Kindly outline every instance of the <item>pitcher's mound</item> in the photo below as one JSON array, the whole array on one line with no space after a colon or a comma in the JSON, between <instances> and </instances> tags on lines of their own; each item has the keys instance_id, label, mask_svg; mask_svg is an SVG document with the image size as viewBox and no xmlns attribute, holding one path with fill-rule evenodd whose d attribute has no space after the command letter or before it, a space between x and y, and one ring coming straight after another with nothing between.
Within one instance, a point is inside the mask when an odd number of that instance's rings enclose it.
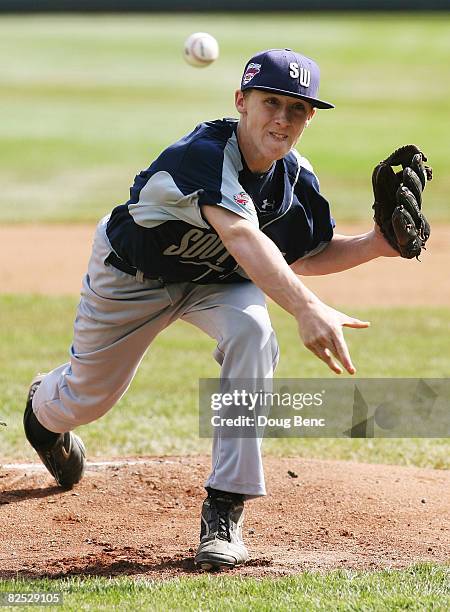
<instances>
[{"instance_id":1,"label":"pitcher's mound","mask_svg":"<svg viewBox=\"0 0 450 612\"><path fill-rule=\"evenodd\" d=\"M71 491L62 491L53 485L51 477L37 466L4 466L0 476L2 527L0 546L0 577L57 577L69 575L143 575L153 578L166 578L194 573L193 556L198 543L200 507L205 494L202 485L209 469L209 458L194 456L121 460L116 464L90 464L82 482ZM402 567L423 561L446 562L449 556L450 474L439 470L287 458L266 458L265 463L269 495L265 498L247 502L244 536L252 558L246 566L231 572L251 576L291 574L305 570L326 570L336 568L373 568Z\"/></svg>"}]
</instances>

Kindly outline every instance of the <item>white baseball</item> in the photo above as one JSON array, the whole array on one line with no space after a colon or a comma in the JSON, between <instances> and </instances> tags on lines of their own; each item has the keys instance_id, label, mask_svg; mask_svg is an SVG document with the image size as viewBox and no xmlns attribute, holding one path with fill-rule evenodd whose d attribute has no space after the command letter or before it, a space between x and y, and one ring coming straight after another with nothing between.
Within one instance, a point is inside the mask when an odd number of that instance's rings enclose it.
<instances>
[{"instance_id":1,"label":"white baseball","mask_svg":"<svg viewBox=\"0 0 450 612\"><path fill-rule=\"evenodd\" d=\"M219 46L217 40L210 34L202 32L198 32L190 35L185 41L183 54L186 62L195 67L205 67L209 65L219 57Z\"/></svg>"}]
</instances>

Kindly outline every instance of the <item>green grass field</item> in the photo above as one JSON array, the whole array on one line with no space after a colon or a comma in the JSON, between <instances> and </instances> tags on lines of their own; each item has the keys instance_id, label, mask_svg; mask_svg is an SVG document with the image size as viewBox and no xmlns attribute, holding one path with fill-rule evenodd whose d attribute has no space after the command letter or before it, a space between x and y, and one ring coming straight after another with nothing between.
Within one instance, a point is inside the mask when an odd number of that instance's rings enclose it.
<instances>
[{"instance_id":1,"label":"green grass field","mask_svg":"<svg viewBox=\"0 0 450 612\"><path fill-rule=\"evenodd\" d=\"M104 578L57 580L42 580L32 583L33 590L63 593L65 611L94 610L152 610L245 611L250 610L267 612L275 610L289 612L293 610L308 612L312 610L355 611L371 612L409 610L445 611L450 603L449 578L448 568L429 565L419 565L405 571L391 570L376 572L333 571L324 575L306 572L297 577L282 578L273 580L242 579L237 577L204 576L181 580L177 579L161 583L141 580L120 579L110 580ZM14 580L5 585L0 584L0 596L5 587L20 592L31 590L29 581Z\"/></svg>"},{"instance_id":2,"label":"green grass field","mask_svg":"<svg viewBox=\"0 0 450 612\"><path fill-rule=\"evenodd\" d=\"M299 15L237 15L59 16L1 17L0 22L0 54L9 60L0 64L0 100L2 111L0 126L0 221L94 221L114 206L128 199L128 189L136 173L149 165L156 153L202 120L236 115L232 99L246 59L262 48L286 46L298 49L318 60L322 70L322 97L336 103L337 109L320 112L305 134L299 148L313 162L337 219L368 219L371 197L370 176L372 167L395 147L412 141L422 146L435 170L435 180L426 197L426 207L433 220L450 220L447 196L449 190L448 161L450 86L448 59L450 48L450 19L448 14ZM182 42L189 33L200 30L211 32L221 44L221 58L208 69L195 69L185 64L181 57Z\"/></svg>"},{"instance_id":3,"label":"green grass field","mask_svg":"<svg viewBox=\"0 0 450 612\"><path fill-rule=\"evenodd\" d=\"M164 331L152 345L142 363L130 390L114 409L102 419L79 429L91 455L158 454L182 454L208 451L210 441L198 438L198 378L219 376L219 367L211 356L215 343L193 326L179 322ZM77 300L73 298L48 298L32 296L0 297L0 306L6 320L14 320L16 325L3 327L0 332L0 342L3 349L0 358L0 420L8 422L8 427L0 429L2 456L34 458L33 450L24 443L21 422L24 400L29 382L37 370L46 371L66 361L71 340L72 319ZM352 313L373 323L368 330L347 330L346 335L359 377L445 377L450 369L448 342L449 308L412 309L380 310L370 309ZM449 445L446 440L428 439L390 439L359 440L329 439L269 439L264 442L266 451L277 455L294 454L298 456L418 465L441 468L449 466ZM297 341L296 322L279 307L271 305L272 320L280 343L281 358L277 376L281 378L299 378L308 377L331 378L336 376Z\"/></svg>"},{"instance_id":4,"label":"green grass field","mask_svg":"<svg viewBox=\"0 0 450 612\"><path fill-rule=\"evenodd\" d=\"M318 60L322 70L321 96L337 104L336 110L319 112L298 148L312 161L338 220L368 220L371 216L370 169L396 146L415 141L427 153L436 175L426 195L425 206L433 223L449 221L448 195L450 80L448 76L450 14L305 14L263 15L4 16L0 17L0 99L0 223L94 221L128 198L128 189L137 171L147 166L158 152L202 120L234 115L233 92L238 86L243 64L254 52L270 47L293 47ZM0 591L63 590L66 610L407 610L447 610L450 605L448 568L429 564L400 571L303 573L291 578L255 580L217 576L205 576L159 583L124 577L120 579L75 578L64 581L0 580ZM180 322L163 333L148 352L128 394L105 418L79 429L91 456L208 452L209 441L197 438L197 378L218 376L218 367L210 356L215 344L194 328ZM76 299L26 296L0 296L0 422L0 460L36 460L23 438L21 423L25 393L32 375L66 361ZM350 307L347 312L373 321L367 331L349 330L346 335L360 377L445 377L450 370L448 308L374 309L355 311ZM266 440L265 451L274 454L449 468L448 440L309 440ZM328 377L333 375L296 340L295 323L276 306L270 308L282 351L278 377ZM220 40L221 58L212 66L202 71L186 66L181 57L182 43L189 33L201 30L210 32Z\"/></svg>"}]
</instances>

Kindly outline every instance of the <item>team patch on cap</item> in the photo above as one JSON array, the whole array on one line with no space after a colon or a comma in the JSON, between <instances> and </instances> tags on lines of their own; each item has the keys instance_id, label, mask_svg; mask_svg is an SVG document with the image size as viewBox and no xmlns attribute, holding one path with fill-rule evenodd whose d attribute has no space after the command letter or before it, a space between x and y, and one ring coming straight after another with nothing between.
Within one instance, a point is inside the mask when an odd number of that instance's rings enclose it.
<instances>
[{"instance_id":1,"label":"team patch on cap","mask_svg":"<svg viewBox=\"0 0 450 612\"><path fill-rule=\"evenodd\" d=\"M260 72L261 68L261 64L254 63L250 63L247 68L243 77L242 81L242 85L246 85L247 84Z\"/></svg>"},{"instance_id":2,"label":"team patch on cap","mask_svg":"<svg viewBox=\"0 0 450 612\"><path fill-rule=\"evenodd\" d=\"M250 197L247 193L243 192L234 195L234 201L238 204L244 206L246 206L250 201Z\"/></svg>"}]
</instances>

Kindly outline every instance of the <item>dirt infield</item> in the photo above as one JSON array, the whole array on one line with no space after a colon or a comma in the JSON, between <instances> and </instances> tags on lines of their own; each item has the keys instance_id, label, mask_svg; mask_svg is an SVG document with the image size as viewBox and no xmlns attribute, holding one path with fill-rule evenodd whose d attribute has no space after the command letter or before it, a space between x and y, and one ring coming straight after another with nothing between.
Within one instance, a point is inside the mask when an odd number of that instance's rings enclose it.
<instances>
[{"instance_id":1,"label":"dirt infield","mask_svg":"<svg viewBox=\"0 0 450 612\"><path fill-rule=\"evenodd\" d=\"M350 304L354 306L424 305L450 305L450 283L446 282L450 265L450 226L442 225L434 228L427 251L422 258L422 262L406 261L399 258L382 258L343 273L323 277L305 278L305 283L325 301L331 304ZM3 293L78 294L84 272L87 264L94 230L94 226L66 225L27 225L0 227L0 284ZM338 226L337 231L344 234L355 234L368 230L367 226Z\"/></svg>"},{"instance_id":2,"label":"dirt infield","mask_svg":"<svg viewBox=\"0 0 450 612\"><path fill-rule=\"evenodd\" d=\"M4 466L0 474L2 533L0 544L0 578L25 577L62 577L68 575L141 575L151 578L165 578L192 574L195 570L192 559L198 538L200 506L204 495L202 484L209 467L209 458L193 456L156 458L114 465L91 465L81 483L71 491L61 492L47 473L32 466ZM267 498L248 502L244 534L252 557L248 565L232 572L250 576L270 576L292 574L304 570L328 570L334 568L366 568L404 567L422 561L444 562L449 560L450 473L436 470L340 462L269 458L265 462L269 493Z\"/></svg>"}]
</instances>

